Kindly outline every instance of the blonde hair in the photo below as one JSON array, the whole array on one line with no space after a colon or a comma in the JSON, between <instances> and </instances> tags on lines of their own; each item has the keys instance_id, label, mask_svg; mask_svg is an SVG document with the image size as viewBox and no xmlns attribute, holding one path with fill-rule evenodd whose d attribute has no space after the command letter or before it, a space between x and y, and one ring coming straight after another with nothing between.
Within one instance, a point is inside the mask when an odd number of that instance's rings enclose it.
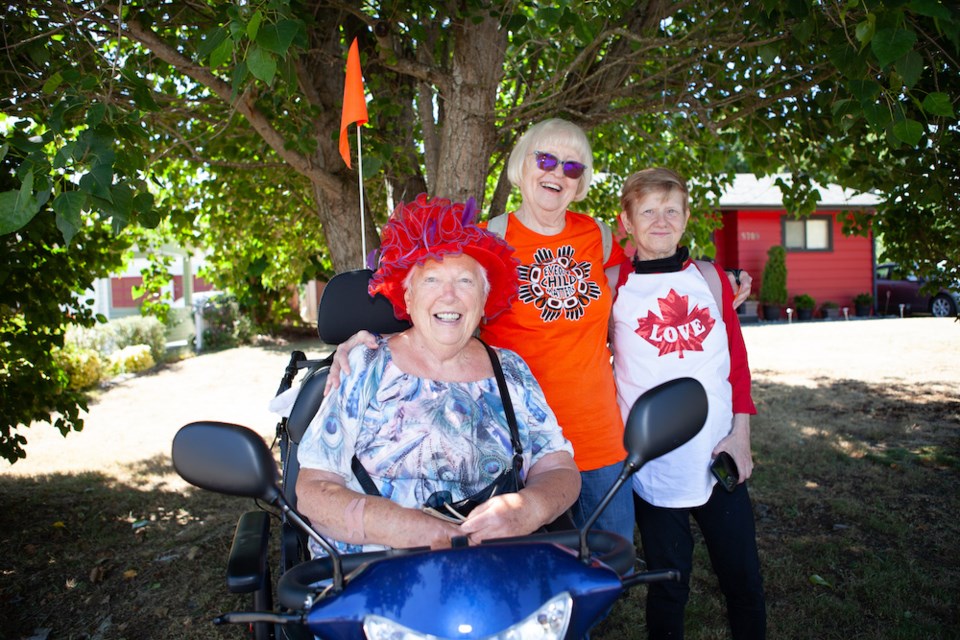
<instances>
[{"instance_id":1,"label":"blonde hair","mask_svg":"<svg viewBox=\"0 0 960 640\"><path fill-rule=\"evenodd\" d=\"M553 145L568 147L577 154L576 160L585 165L585 170L579 179L577 192L573 200L579 201L585 198L589 189L593 172L593 159L591 146L582 128L571 122L557 118L542 121L531 127L522 135L510 155L507 167L508 178L515 187L520 187L527 165L525 161L526 157L534 152ZM570 158L561 158L561 162Z\"/></svg>"},{"instance_id":2,"label":"blonde hair","mask_svg":"<svg viewBox=\"0 0 960 640\"><path fill-rule=\"evenodd\" d=\"M628 177L622 188L620 201L622 211L630 214L632 205L651 193L657 193L667 196L674 192L678 192L682 194L684 201L684 211L689 213L689 191L685 180L676 172L667 168L649 168L637 172Z\"/></svg>"}]
</instances>

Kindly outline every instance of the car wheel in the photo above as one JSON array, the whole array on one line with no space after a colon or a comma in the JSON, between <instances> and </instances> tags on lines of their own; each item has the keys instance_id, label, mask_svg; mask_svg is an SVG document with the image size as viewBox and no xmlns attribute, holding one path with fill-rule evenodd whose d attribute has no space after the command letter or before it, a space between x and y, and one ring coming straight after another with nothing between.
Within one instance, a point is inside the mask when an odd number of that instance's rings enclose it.
<instances>
[{"instance_id":1,"label":"car wheel","mask_svg":"<svg viewBox=\"0 0 960 640\"><path fill-rule=\"evenodd\" d=\"M936 317L951 317L956 315L956 307L953 301L949 296L942 294L936 296L931 300L930 309L932 314Z\"/></svg>"}]
</instances>

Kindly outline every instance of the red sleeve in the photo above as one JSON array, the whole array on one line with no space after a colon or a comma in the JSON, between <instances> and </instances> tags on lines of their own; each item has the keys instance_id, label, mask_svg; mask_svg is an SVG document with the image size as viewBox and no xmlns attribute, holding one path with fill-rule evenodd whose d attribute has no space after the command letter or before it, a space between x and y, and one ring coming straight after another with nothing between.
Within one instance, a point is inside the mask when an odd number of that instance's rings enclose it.
<instances>
[{"instance_id":1,"label":"red sleeve","mask_svg":"<svg viewBox=\"0 0 960 640\"><path fill-rule=\"evenodd\" d=\"M626 283L627 278L633 271L632 261L625 256L619 267L619 272L616 287L617 290Z\"/></svg>"},{"instance_id":2,"label":"red sleeve","mask_svg":"<svg viewBox=\"0 0 960 640\"><path fill-rule=\"evenodd\" d=\"M742 333L738 315L733 307L733 291L726 273L720 266L713 263L720 277L722 291L723 319L726 327L730 357L730 370L729 379L732 389L732 398L733 412L754 415L758 412L752 399L751 386L751 378L745 344Z\"/></svg>"}]
</instances>

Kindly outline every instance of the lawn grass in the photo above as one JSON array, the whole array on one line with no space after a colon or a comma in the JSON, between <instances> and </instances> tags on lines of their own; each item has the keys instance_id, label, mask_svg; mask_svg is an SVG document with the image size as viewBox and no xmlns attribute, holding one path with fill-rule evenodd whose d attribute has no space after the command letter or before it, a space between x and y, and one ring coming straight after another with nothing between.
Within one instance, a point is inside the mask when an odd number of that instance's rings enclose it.
<instances>
[{"instance_id":1,"label":"lawn grass","mask_svg":"<svg viewBox=\"0 0 960 640\"><path fill-rule=\"evenodd\" d=\"M920 639L960 637L957 600L960 589L960 553L958 549L958 425L960 421L960 398L905 386L873 386L854 381L822 382L805 388L758 382L755 391L761 413L753 420L753 440L757 467L751 483L768 605L768 637L780 639ZM687 637L696 640L729 638L721 597L704 546L699 538L686 625ZM592 637L613 640L643 638L643 591L641 587L622 601Z\"/></svg>"}]
</instances>

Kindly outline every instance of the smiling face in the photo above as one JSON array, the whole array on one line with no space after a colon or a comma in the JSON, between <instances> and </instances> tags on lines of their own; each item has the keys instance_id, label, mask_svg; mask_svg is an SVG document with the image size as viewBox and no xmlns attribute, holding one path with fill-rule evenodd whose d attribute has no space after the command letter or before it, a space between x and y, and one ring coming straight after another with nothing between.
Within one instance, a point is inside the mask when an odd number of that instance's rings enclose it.
<instances>
[{"instance_id":1,"label":"smiling face","mask_svg":"<svg viewBox=\"0 0 960 640\"><path fill-rule=\"evenodd\" d=\"M652 191L632 201L627 210L621 212L620 217L626 231L630 234L640 260L650 260L670 257L675 253L690 215L685 196L678 188L668 191Z\"/></svg>"},{"instance_id":2,"label":"smiling face","mask_svg":"<svg viewBox=\"0 0 960 640\"><path fill-rule=\"evenodd\" d=\"M479 324L482 317L489 287L483 267L472 257L463 254L445 256L442 261L428 260L422 265L413 267L405 282L404 300L414 329L425 341L446 347L466 344Z\"/></svg>"},{"instance_id":3,"label":"smiling face","mask_svg":"<svg viewBox=\"0 0 960 640\"><path fill-rule=\"evenodd\" d=\"M522 178L519 184L524 206L529 209L540 219L552 220L560 219L565 213L567 208L577 195L582 178L568 178L563 171L563 163L569 161L585 163L585 159L580 157L576 151L570 147L559 144L545 144L535 150L553 155L560 161L551 171L538 168L535 152L528 153L523 164Z\"/></svg>"}]
</instances>

